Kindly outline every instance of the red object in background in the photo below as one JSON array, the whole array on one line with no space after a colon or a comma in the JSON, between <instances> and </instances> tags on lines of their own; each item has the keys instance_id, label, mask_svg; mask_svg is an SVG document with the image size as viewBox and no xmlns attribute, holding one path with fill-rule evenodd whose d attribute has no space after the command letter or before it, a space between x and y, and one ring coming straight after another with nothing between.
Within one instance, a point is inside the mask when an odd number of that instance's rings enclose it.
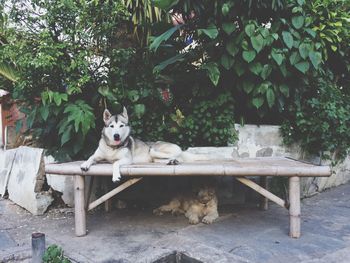
<instances>
[{"instance_id":1,"label":"red object in background","mask_svg":"<svg viewBox=\"0 0 350 263\"><path fill-rule=\"evenodd\" d=\"M15 127L16 123L17 120L24 119L25 115L21 112L19 110L16 104L11 100L10 95L5 95L1 97L0 96L1 115L2 123L2 127L0 127L2 131L2 142L4 146L5 144L5 128L8 127ZM24 125L23 124L21 131L22 133L25 129Z\"/></svg>"}]
</instances>

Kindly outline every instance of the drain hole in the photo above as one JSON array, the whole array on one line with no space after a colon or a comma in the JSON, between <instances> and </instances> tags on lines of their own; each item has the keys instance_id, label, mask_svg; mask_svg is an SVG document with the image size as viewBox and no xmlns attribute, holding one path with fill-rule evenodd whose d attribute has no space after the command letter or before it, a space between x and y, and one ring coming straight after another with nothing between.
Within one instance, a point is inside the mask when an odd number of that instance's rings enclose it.
<instances>
[{"instance_id":1,"label":"drain hole","mask_svg":"<svg viewBox=\"0 0 350 263\"><path fill-rule=\"evenodd\" d=\"M152 262L153 263L205 263L201 261L194 258L190 257L185 254L184 253L175 251L175 252L172 253L168 255L158 259L157 260Z\"/></svg>"}]
</instances>

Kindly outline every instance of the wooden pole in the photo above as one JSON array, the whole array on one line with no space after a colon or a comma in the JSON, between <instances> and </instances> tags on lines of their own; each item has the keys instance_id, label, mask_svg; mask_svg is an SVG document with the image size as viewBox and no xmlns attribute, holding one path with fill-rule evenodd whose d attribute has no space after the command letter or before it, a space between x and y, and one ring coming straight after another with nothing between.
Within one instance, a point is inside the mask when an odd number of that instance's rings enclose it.
<instances>
[{"instance_id":1,"label":"wooden pole","mask_svg":"<svg viewBox=\"0 0 350 263\"><path fill-rule=\"evenodd\" d=\"M82 236L86 235L86 214L84 197L85 193L84 184L85 184L85 180L84 176L80 176L76 175L74 178L74 192L75 212L75 230L76 236Z\"/></svg>"},{"instance_id":2,"label":"wooden pole","mask_svg":"<svg viewBox=\"0 0 350 263\"><path fill-rule=\"evenodd\" d=\"M112 211L112 199L111 198L107 199L104 203L104 207L106 213L107 211L107 213ZM106 191L104 192L108 192L111 191L111 188L106 180L104 180L105 188Z\"/></svg>"},{"instance_id":3,"label":"wooden pole","mask_svg":"<svg viewBox=\"0 0 350 263\"><path fill-rule=\"evenodd\" d=\"M91 175L88 185L88 189L85 202L85 209L87 210L90 200L92 190L94 179L96 177L92 176Z\"/></svg>"},{"instance_id":4,"label":"wooden pole","mask_svg":"<svg viewBox=\"0 0 350 263\"><path fill-rule=\"evenodd\" d=\"M88 208L88 212L89 211L106 201L112 197L130 186L134 184L142 179L142 176L141 178L137 178L131 179L122 184L106 194L101 197L93 202L89 204Z\"/></svg>"},{"instance_id":5,"label":"wooden pole","mask_svg":"<svg viewBox=\"0 0 350 263\"><path fill-rule=\"evenodd\" d=\"M261 195L260 198L260 202L259 206L261 210L268 210L268 198L264 197L266 196ZM268 178L265 176L260 176L260 186L267 190L268 192Z\"/></svg>"},{"instance_id":6,"label":"wooden pole","mask_svg":"<svg viewBox=\"0 0 350 263\"><path fill-rule=\"evenodd\" d=\"M289 180L289 199L290 205L289 209L290 221L290 237L295 238L299 238L301 234L301 220L300 216L301 212L300 203L300 178L296 176L294 177L290 177Z\"/></svg>"},{"instance_id":7,"label":"wooden pole","mask_svg":"<svg viewBox=\"0 0 350 263\"><path fill-rule=\"evenodd\" d=\"M280 206L286 208L286 202L282 199L268 191L263 188L254 182L246 178L240 177L236 177L236 179L247 186L251 188L257 192L275 203Z\"/></svg>"}]
</instances>

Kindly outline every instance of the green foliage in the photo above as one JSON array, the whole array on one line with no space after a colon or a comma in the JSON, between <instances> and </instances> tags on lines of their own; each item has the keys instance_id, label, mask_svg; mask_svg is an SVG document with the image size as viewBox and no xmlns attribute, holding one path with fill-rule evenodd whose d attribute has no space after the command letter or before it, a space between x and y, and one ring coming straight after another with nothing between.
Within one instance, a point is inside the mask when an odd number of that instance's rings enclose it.
<instances>
[{"instance_id":1,"label":"green foliage","mask_svg":"<svg viewBox=\"0 0 350 263\"><path fill-rule=\"evenodd\" d=\"M345 157L349 153L350 137L349 131L350 127L350 96L343 93L341 89L333 84L320 80L320 83L314 83L317 87L316 94L304 94L300 99L300 103L296 104L291 110L291 115L289 120L285 121L281 128L285 143L290 144L294 142L299 142L303 148L310 150L314 153L319 154L324 157L332 157L328 155L333 152L341 159Z\"/></svg>"},{"instance_id":2,"label":"green foliage","mask_svg":"<svg viewBox=\"0 0 350 263\"><path fill-rule=\"evenodd\" d=\"M336 87L344 86L339 95L344 95L343 102L348 101L350 73L349 52L350 5L345 1L340 0L294 1L202 1L200 2L182 0L171 7L186 17L181 35L171 35L166 42L158 46L158 52L175 55L179 53L183 55L182 60L163 66L159 72L171 76L175 72L190 71L193 76L202 75L204 70L213 89L219 89L223 92L230 91L236 100L235 107L236 121L242 118L247 122L264 123L290 123L302 114L307 114L309 102L298 100L301 95L312 94L317 97L307 97L317 100L318 85L314 85L319 78L330 83L329 93ZM345 146L341 146L341 141L333 141L333 148L326 144L331 140L320 134L311 132L315 130L324 131L330 119L318 114L311 125L301 127L299 122L292 123L295 128L299 127L298 136L308 138L313 136L316 148L310 143L302 142L308 151L329 150L335 150L336 146L340 146L342 154L350 145L348 140ZM187 34L192 35L196 43L195 47L183 49ZM337 138L344 138L340 130L328 133ZM160 36L153 39L158 44ZM190 10L195 10L194 18L191 14ZM341 114L341 110L333 114Z\"/></svg>"},{"instance_id":3,"label":"green foliage","mask_svg":"<svg viewBox=\"0 0 350 263\"><path fill-rule=\"evenodd\" d=\"M105 105L117 114L125 104L130 114L134 135L148 141L157 140L167 140L186 146L197 145L225 145L236 138L232 131L233 119L245 122L283 124L283 133L286 139L300 140L309 151L334 151L337 147L342 157L350 144L343 131L346 119L343 114L349 101L350 57L350 7L347 1L318 0L314 1L292 0L195 1L185 0L131 1L76 1L70 0L24 1L7 1L10 12L0 16L0 64L14 65L19 69L15 84L2 80L0 84L11 90L14 98L22 101L22 111L27 114L27 126L45 146L67 158L87 157L96 144L102 124L99 120ZM174 26L169 23L166 13L170 8L174 14L181 14L184 24ZM322 113L311 118L311 109L319 109ZM347 142L342 146L340 140L330 140L326 133ZM290 131L285 127L293 127L296 136L289 136ZM147 39L151 40L148 49L143 48ZM327 96L333 106L327 109ZM336 124L342 128L330 130ZM331 125L331 121L338 118L338 122ZM158 36L149 38L150 32ZM328 85L319 85L322 81Z\"/></svg>"},{"instance_id":4,"label":"green foliage","mask_svg":"<svg viewBox=\"0 0 350 263\"><path fill-rule=\"evenodd\" d=\"M182 140L182 144L187 145L223 145L223 143L233 143L238 139L237 134L234 128L234 120L232 112L234 111L234 102L231 95L227 93L223 93L214 98L210 97L195 104L193 112L188 115L183 122L182 127L183 128L181 132L183 135L179 135Z\"/></svg>"},{"instance_id":5,"label":"green foliage","mask_svg":"<svg viewBox=\"0 0 350 263\"><path fill-rule=\"evenodd\" d=\"M50 245L46 250L44 255L43 258L43 262L46 263L70 263L71 261L67 258L64 255L62 248L56 245Z\"/></svg>"}]
</instances>

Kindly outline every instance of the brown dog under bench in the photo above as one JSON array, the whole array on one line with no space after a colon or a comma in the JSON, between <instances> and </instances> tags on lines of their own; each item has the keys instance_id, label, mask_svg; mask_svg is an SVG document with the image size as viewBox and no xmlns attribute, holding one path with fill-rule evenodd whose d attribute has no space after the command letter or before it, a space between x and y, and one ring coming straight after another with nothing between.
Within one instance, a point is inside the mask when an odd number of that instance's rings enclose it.
<instances>
[{"instance_id":1,"label":"brown dog under bench","mask_svg":"<svg viewBox=\"0 0 350 263\"><path fill-rule=\"evenodd\" d=\"M75 224L75 230L76 236L82 236L86 235L86 212L107 201L113 196L139 181L144 177L149 176L233 176L239 181L262 195L260 206L266 210L268 199L279 205L289 210L290 224L290 230L289 235L294 238L299 238L301 233L300 228L300 177L327 177L331 175L331 170L329 166L319 166L306 163L287 158L279 157L263 157L259 158L242 158L208 162L182 163L177 165L168 165L164 163L152 163L125 165L120 168L121 175L125 177L133 177L121 184L111 191L91 203L88 203L91 190L91 185L85 199L85 176L112 176L112 165L105 163L98 164L91 166L89 170L85 172L80 169L81 162L76 162L47 164L45 168L46 173L60 175L69 175L74 176ZM267 176L289 177L289 202L282 199L267 190ZM260 186L246 177L260 176Z\"/></svg>"}]
</instances>

